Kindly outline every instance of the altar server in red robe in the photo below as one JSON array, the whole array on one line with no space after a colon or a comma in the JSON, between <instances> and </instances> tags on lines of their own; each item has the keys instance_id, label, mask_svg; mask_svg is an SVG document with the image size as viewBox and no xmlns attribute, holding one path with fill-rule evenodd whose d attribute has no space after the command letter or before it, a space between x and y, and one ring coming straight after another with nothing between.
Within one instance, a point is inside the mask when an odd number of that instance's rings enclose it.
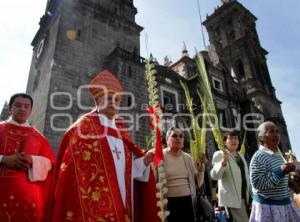
<instances>
[{"instance_id":1,"label":"altar server in red robe","mask_svg":"<svg viewBox=\"0 0 300 222\"><path fill-rule=\"evenodd\" d=\"M54 160L54 155L45 137L33 127L28 124L27 118L31 115L33 102L32 98L27 94L19 93L12 96L9 102L9 111L11 115L8 120L0 123L0 221L19 222L37 222L44 221L43 217L45 210L49 192L51 176Z\"/></svg>"},{"instance_id":2,"label":"altar server in red robe","mask_svg":"<svg viewBox=\"0 0 300 222\"><path fill-rule=\"evenodd\" d=\"M55 199L54 201L53 222L59 221L90 222L102 221L127 222L154 222L159 221L157 214L154 177L149 165L153 158L153 152L146 153L139 147L133 143L122 121L118 116L118 113L123 91L121 84L117 78L109 70L104 70L95 77L91 82L89 88L95 102L96 106L94 110L78 119L65 133L60 146L57 160L56 185L54 195ZM134 179L142 181L139 187L134 186ZM133 193L138 190L139 192L138 196L134 197Z\"/></svg>"}]
</instances>

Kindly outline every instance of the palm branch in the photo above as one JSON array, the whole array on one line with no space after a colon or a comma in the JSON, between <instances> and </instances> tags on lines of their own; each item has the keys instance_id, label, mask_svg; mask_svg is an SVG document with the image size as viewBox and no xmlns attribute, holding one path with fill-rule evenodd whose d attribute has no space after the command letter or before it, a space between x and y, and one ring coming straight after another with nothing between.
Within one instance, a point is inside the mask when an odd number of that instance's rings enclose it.
<instances>
[{"instance_id":1,"label":"palm branch","mask_svg":"<svg viewBox=\"0 0 300 222\"><path fill-rule=\"evenodd\" d=\"M222 134L219 125L218 117L213 98L210 83L205 66L204 60L202 55L199 53L197 53L196 58L196 62L198 70L198 76L200 85L198 90L198 94L204 108L205 107L206 108L208 116L208 120L209 124L212 129L212 132L215 140L219 148L219 149L223 150L225 148L224 143L222 138Z\"/></svg>"},{"instance_id":2,"label":"palm branch","mask_svg":"<svg viewBox=\"0 0 300 222\"><path fill-rule=\"evenodd\" d=\"M191 119L192 129L193 134L189 133L190 149L192 157L197 162L200 156L200 155L205 153L205 138L206 136L205 127L202 127L202 129L199 128L199 125L196 117L195 116L193 108L193 101L190 94L189 90L186 84L180 81L180 83L184 91L185 96L188 109L191 115ZM206 123L206 119L204 114L202 117L202 126L207 124Z\"/></svg>"},{"instance_id":3,"label":"palm branch","mask_svg":"<svg viewBox=\"0 0 300 222\"><path fill-rule=\"evenodd\" d=\"M210 83L206 69L204 59L201 53L196 53L196 61L200 86L198 90L198 95L200 99L202 104L206 109L208 113L208 122L210 125L215 140L217 144L219 149L223 150L225 153L225 146L223 140L221 131L219 127L219 122L217 113L215 105L212 94ZM228 162L229 169L230 173L234 186L237 195L237 197L239 192L238 192L236 184L236 180L234 176L230 162Z\"/></svg>"},{"instance_id":4,"label":"palm branch","mask_svg":"<svg viewBox=\"0 0 300 222\"><path fill-rule=\"evenodd\" d=\"M246 143L245 145L246 141L246 130L243 137L242 145L241 143L241 148L239 153L244 157L245 157L246 151Z\"/></svg>"}]
</instances>

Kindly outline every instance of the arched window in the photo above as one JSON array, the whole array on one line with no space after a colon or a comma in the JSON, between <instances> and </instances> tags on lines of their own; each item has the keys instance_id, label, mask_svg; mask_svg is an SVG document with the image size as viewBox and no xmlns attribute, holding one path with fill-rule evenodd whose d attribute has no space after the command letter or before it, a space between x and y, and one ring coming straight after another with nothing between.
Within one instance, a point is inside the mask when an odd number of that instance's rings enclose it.
<instances>
[{"instance_id":1,"label":"arched window","mask_svg":"<svg viewBox=\"0 0 300 222\"><path fill-rule=\"evenodd\" d=\"M233 22L231 19L227 21L227 27L228 39L231 40L235 40L236 36L235 35L235 31Z\"/></svg>"},{"instance_id":2,"label":"arched window","mask_svg":"<svg viewBox=\"0 0 300 222\"><path fill-rule=\"evenodd\" d=\"M243 63L240 59L236 61L236 68L237 72L236 74L238 79L241 80L245 80L245 74L244 65Z\"/></svg>"}]
</instances>

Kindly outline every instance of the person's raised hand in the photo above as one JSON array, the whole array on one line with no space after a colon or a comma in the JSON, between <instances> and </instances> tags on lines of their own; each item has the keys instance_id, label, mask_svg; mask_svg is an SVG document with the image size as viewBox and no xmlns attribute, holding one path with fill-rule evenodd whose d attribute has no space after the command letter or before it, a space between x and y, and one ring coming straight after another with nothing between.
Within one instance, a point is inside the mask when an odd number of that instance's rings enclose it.
<instances>
[{"instance_id":1,"label":"person's raised hand","mask_svg":"<svg viewBox=\"0 0 300 222\"><path fill-rule=\"evenodd\" d=\"M154 149L152 149L147 152L146 153L144 156L144 162L145 166L148 166L152 161L153 163L154 155Z\"/></svg>"},{"instance_id":2,"label":"person's raised hand","mask_svg":"<svg viewBox=\"0 0 300 222\"><path fill-rule=\"evenodd\" d=\"M224 168L227 164L229 158L228 153L229 152L225 151L223 153L222 166L224 166Z\"/></svg>"},{"instance_id":3,"label":"person's raised hand","mask_svg":"<svg viewBox=\"0 0 300 222\"><path fill-rule=\"evenodd\" d=\"M296 166L295 163L287 162L288 163L284 163L281 167L282 171L286 174L287 174L296 170Z\"/></svg>"},{"instance_id":4,"label":"person's raised hand","mask_svg":"<svg viewBox=\"0 0 300 222\"><path fill-rule=\"evenodd\" d=\"M196 166L197 170L201 172L205 169L205 165L207 164L208 160L205 154L203 153L201 153L198 158L196 162Z\"/></svg>"}]
</instances>

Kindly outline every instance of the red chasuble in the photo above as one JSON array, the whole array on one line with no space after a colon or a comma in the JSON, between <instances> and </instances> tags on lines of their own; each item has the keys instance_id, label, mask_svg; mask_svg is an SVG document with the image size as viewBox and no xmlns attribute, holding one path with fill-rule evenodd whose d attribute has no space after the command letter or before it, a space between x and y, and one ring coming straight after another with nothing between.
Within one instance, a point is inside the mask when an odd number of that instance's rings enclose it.
<instances>
[{"instance_id":1,"label":"red chasuble","mask_svg":"<svg viewBox=\"0 0 300 222\"><path fill-rule=\"evenodd\" d=\"M52 222L64 221L89 222L103 221L126 222L133 221L132 208L131 180L132 158L133 154L139 157L143 155L143 151L131 141L130 137L121 123L116 123L119 130L117 131L111 128L102 126L96 112L92 112L82 117L75 123L70 128L65 134L61 143L58 154L56 175L55 200L53 205ZM157 213L155 194L155 184L152 172L149 182L145 183L140 182L138 190L148 192L146 195L139 193L139 198L135 198L139 205L134 208L134 212L137 216L134 221L137 222L154 222L159 221ZM122 138L124 143L125 159L126 206L124 206L119 189L115 166L113 158L106 135Z\"/></svg>"},{"instance_id":2,"label":"red chasuble","mask_svg":"<svg viewBox=\"0 0 300 222\"><path fill-rule=\"evenodd\" d=\"M42 182L30 182L27 171L23 171L5 168L1 166L0 169L0 222L41 222L45 208L45 204L47 200L51 177L51 173L49 173L47 179ZM37 130L32 127L23 127L14 125L9 123L1 122L0 125L0 155L12 155L17 151L21 152L22 151L30 155L44 156L54 163L54 156L50 147L47 141Z\"/></svg>"}]
</instances>

